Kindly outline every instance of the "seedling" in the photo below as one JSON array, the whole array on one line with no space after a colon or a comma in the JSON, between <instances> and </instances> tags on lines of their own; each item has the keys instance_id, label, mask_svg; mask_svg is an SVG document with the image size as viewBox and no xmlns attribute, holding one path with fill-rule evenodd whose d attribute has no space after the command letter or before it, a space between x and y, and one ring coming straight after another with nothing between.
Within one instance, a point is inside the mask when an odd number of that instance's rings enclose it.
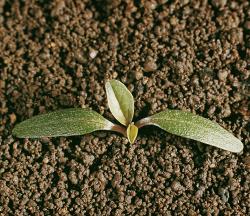
<instances>
[{"instance_id":1,"label":"seedling","mask_svg":"<svg viewBox=\"0 0 250 216\"><path fill-rule=\"evenodd\" d=\"M96 112L89 109L75 108L66 109L36 116L29 119L17 125L13 130L13 134L20 138L33 138L50 137L65 136L82 135L100 130L106 130L115 131L120 133L127 137L130 143L134 143L138 133L138 129L147 125L155 125L170 133L180 136L198 141L226 150L233 152L240 152L243 150L243 146L242 142L218 124L202 117L190 113L177 110L167 110L142 119L134 123L132 122L134 114L134 100L132 95L123 83L116 80L112 80L107 82L105 86L106 90L109 108L114 117L121 123L121 125L115 124L105 118Z\"/></svg>"}]
</instances>

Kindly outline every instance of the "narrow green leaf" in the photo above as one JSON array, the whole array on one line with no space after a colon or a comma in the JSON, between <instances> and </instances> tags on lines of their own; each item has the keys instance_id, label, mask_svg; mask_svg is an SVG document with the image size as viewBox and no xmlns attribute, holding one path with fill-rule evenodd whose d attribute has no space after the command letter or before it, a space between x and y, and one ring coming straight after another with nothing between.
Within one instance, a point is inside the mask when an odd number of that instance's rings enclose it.
<instances>
[{"instance_id":1,"label":"narrow green leaf","mask_svg":"<svg viewBox=\"0 0 250 216\"><path fill-rule=\"evenodd\" d=\"M138 128L132 123L127 127L127 136L130 143L133 144L135 141L137 137L138 132Z\"/></svg>"},{"instance_id":2,"label":"narrow green leaf","mask_svg":"<svg viewBox=\"0 0 250 216\"><path fill-rule=\"evenodd\" d=\"M116 119L122 124L126 126L128 126L132 121L134 113L134 100L132 95L125 85L119 81L116 80L112 80L107 82L105 86L107 94L108 104L111 112Z\"/></svg>"},{"instance_id":3,"label":"narrow green leaf","mask_svg":"<svg viewBox=\"0 0 250 216\"><path fill-rule=\"evenodd\" d=\"M233 152L240 152L243 150L243 146L242 142L227 131L218 124L202 117L186 112L175 110L168 110L156 114L150 117L139 120L136 124L139 128L146 125L155 125L165 130L170 133L202 142L219 148Z\"/></svg>"},{"instance_id":4,"label":"narrow green leaf","mask_svg":"<svg viewBox=\"0 0 250 216\"><path fill-rule=\"evenodd\" d=\"M97 130L110 130L115 125L106 119L96 112L88 109L76 108L69 108L71 109L66 109L35 116L27 120L22 122L16 126L13 130L14 135L20 138L30 138L51 137L64 136L81 135L85 134L90 133Z\"/></svg>"}]
</instances>

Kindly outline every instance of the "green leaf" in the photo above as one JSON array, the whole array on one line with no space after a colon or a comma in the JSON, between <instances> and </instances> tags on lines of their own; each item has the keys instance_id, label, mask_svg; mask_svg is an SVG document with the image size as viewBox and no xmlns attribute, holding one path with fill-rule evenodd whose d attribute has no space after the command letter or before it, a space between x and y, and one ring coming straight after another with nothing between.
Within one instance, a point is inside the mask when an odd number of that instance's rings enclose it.
<instances>
[{"instance_id":1,"label":"green leaf","mask_svg":"<svg viewBox=\"0 0 250 216\"><path fill-rule=\"evenodd\" d=\"M51 137L64 136L81 135L93 132L99 130L111 130L114 125L109 121L96 112L88 109L76 108L69 108L71 109L66 109L35 116L17 125L13 130L14 135L20 138L30 138Z\"/></svg>"},{"instance_id":2,"label":"green leaf","mask_svg":"<svg viewBox=\"0 0 250 216\"><path fill-rule=\"evenodd\" d=\"M132 123L127 127L127 136L130 143L133 144L135 141L137 137L138 132L138 128Z\"/></svg>"},{"instance_id":3,"label":"green leaf","mask_svg":"<svg viewBox=\"0 0 250 216\"><path fill-rule=\"evenodd\" d=\"M134 100L132 95L125 85L119 81L115 80L112 80L107 82L105 86L107 94L108 104L112 114L120 123L126 126L128 126L132 121L134 113Z\"/></svg>"},{"instance_id":4,"label":"green leaf","mask_svg":"<svg viewBox=\"0 0 250 216\"><path fill-rule=\"evenodd\" d=\"M147 118L145 118L137 122L136 124L139 128L146 125L155 125L165 130L170 133L202 142L219 148L233 152L240 152L243 150L243 146L242 142L227 131L218 124L202 117L186 112L175 110L168 110L159 113Z\"/></svg>"}]
</instances>

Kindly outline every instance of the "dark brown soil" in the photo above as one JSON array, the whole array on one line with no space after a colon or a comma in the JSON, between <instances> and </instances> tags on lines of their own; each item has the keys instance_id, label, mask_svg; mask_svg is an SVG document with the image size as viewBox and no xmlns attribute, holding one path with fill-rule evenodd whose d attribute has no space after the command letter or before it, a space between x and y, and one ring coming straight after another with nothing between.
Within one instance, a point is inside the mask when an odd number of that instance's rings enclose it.
<instances>
[{"instance_id":1,"label":"dark brown soil","mask_svg":"<svg viewBox=\"0 0 250 216\"><path fill-rule=\"evenodd\" d=\"M250 215L250 154L249 107L250 43L250 6L247 0L236 1L222 0L200 1L132 0L76 0L38 1L25 0L0 0L0 168L0 215L171 215ZM113 78L118 79L128 86L135 98L135 118L138 119L169 108L187 110L216 121L241 139L245 146L242 154L235 154L166 133L154 127L142 129L135 144L131 145L126 139L117 134L106 132L97 132L89 135L76 137L44 139L18 139L12 136L11 132L15 124L37 114L68 107L88 107L99 112L109 119L114 120L108 109L104 86L105 81Z\"/></svg>"}]
</instances>

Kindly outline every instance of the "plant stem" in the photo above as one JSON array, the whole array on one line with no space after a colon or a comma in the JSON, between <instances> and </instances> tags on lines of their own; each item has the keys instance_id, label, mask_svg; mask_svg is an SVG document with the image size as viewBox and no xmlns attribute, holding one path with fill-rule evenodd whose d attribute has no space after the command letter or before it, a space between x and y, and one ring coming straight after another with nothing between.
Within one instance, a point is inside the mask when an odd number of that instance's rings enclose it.
<instances>
[{"instance_id":1,"label":"plant stem","mask_svg":"<svg viewBox=\"0 0 250 216\"><path fill-rule=\"evenodd\" d=\"M150 118L148 117L146 118L144 118L136 122L135 125L138 129L149 124L150 122Z\"/></svg>"},{"instance_id":2,"label":"plant stem","mask_svg":"<svg viewBox=\"0 0 250 216\"><path fill-rule=\"evenodd\" d=\"M114 125L111 129L111 131L114 131L120 133L126 137L127 137L126 130L126 128L122 126L115 124Z\"/></svg>"}]
</instances>

